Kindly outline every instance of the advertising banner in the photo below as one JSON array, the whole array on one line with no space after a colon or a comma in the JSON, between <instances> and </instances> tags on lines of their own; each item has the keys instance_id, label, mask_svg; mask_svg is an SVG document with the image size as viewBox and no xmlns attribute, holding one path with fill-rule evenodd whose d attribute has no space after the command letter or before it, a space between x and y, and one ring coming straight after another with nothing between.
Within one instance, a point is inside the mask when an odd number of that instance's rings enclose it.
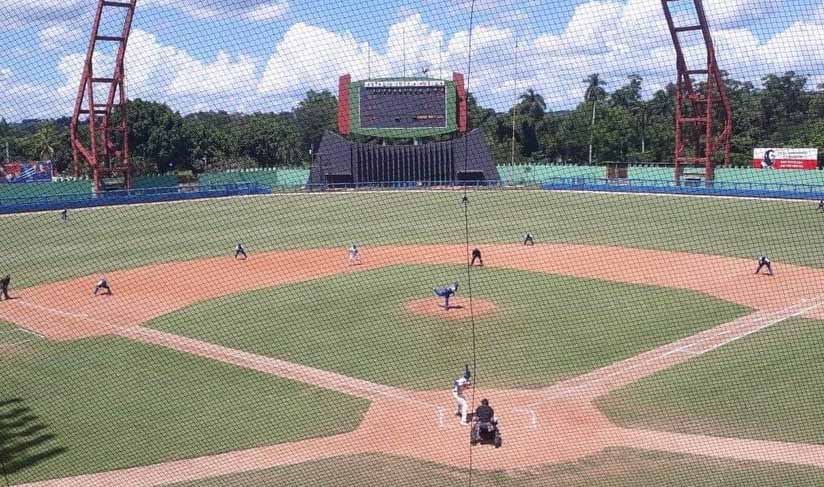
<instances>
[{"instance_id":1,"label":"advertising banner","mask_svg":"<svg viewBox=\"0 0 824 487\"><path fill-rule=\"evenodd\" d=\"M0 184L11 184L41 182L52 182L52 161L46 161L44 162L14 162L6 164L0 164Z\"/></svg>"},{"instance_id":2,"label":"advertising banner","mask_svg":"<svg viewBox=\"0 0 824 487\"><path fill-rule=\"evenodd\" d=\"M811 170L817 169L818 159L818 150L814 148L760 148L754 149L753 162L755 168L762 169L788 169Z\"/></svg>"}]
</instances>

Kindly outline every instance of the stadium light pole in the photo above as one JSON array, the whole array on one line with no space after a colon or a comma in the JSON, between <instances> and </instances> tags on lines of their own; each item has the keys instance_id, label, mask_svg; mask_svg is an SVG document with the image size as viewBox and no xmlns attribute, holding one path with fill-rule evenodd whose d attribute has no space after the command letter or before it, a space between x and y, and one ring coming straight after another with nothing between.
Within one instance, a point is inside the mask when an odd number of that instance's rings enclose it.
<instances>
[{"instance_id":1,"label":"stadium light pole","mask_svg":"<svg viewBox=\"0 0 824 487\"><path fill-rule=\"evenodd\" d=\"M443 70L442 45L442 41L443 39L439 37L439 79L443 79Z\"/></svg>"},{"instance_id":2,"label":"stadium light pole","mask_svg":"<svg viewBox=\"0 0 824 487\"><path fill-rule=\"evenodd\" d=\"M402 47L403 69L403 76L401 77L405 78L406 76L406 53L405 32L405 25L403 26L402 35Z\"/></svg>"},{"instance_id":3,"label":"stadium light pole","mask_svg":"<svg viewBox=\"0 0 824 487\"><path fill-rule=\"evenodd\" d=\"M518 102L518 98L517 79L519 74L518 67L518 39L516 35L515 40L515 49L514 53L515 57L515 74L513 82L514 88L514 103L512 109L512 123L511 146L511 161L509 173L510 184L512 184L514 177L515 138L516 116L516 109Z\"/></svg>"}]
</instances>

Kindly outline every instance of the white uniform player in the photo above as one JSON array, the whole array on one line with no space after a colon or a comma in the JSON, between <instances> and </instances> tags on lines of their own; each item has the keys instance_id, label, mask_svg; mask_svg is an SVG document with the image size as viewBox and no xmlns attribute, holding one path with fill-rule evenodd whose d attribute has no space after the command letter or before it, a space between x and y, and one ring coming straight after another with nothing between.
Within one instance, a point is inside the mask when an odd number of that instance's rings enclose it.
<instances>
[{"instance_id":1,"label":"white uniform player","mask_svg":"<svg viewBox=\"0 0 824 487\"><path fill-rule=\"evenodd\" d=\"M359 255L359 251L355 243L353 243L349 250L349 264L351 265L358 264L362 263Z\"/></svg>"},{"instance_id":2,"label":"white uniform player","mask_svg":"<svg viewBox=\"0 0 824 487\"><path fill-rule=\"evenodd\" d=\"M461 425L468 425L468 404L466 400L463 396L463 391L471 385L469 370L466 370L464 374L453 382L452 394L458 408L456 415L461 416Z\"/></svg>"},{"instance_id":3,"label":"white uniform player","mask_svg":"<svg viewBox=\"0 0 824 487\"><path fill-rule=\"evenodd\" d=\"M235 258L238 259L241 255L243 260L247 260L247 255L245 249L239 241L235 247Z\"/></svg>"},{"instance_id":4,"label":"white uniform player","mask_svg":"<svg viewBox=\"0 0 824 487\"><path fill-rule=\"evenodd\" d=\"M112 291L107 279L104 274L97 283L95 287L93 292L94 296L97 296L99 292L103 291L104 294L111 295Z\"/></svg>"}]
</instances>

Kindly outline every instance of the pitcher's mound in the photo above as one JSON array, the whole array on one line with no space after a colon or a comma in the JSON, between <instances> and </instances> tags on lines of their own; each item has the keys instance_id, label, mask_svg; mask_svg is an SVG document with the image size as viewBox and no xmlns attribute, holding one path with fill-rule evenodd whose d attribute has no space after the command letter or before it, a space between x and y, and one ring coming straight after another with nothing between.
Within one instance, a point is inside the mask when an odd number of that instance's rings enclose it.
<instances>
[{"instance_id":1,"label":"pitcher's mound","mask_svg":"<svg viewBox=\"0 0 824 487\"><path fill-rule=\"evenodd\" d=\"M469 298L450 298L450 305L448 310L443 307L443 300L434 296L428 298L413 300L406 303L405 308L410 312L417 315L453 320L462 320L470 318ZM473 297L472 304L472 308L475 318L487 317L495 313L497 308L493 302Z\"/></svg>"}]
</instances>

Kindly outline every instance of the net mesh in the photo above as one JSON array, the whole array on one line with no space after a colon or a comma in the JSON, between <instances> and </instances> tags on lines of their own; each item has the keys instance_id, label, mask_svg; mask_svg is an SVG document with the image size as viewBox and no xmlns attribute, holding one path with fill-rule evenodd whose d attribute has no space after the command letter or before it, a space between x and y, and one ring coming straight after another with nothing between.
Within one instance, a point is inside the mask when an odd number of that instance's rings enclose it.
<instances>
[{"instance_id":1,"label":"net mesh","mask_svg":"<svg viewBox=\"0 0 824 487\"><path fill-rule=\"evenodd\" d=\"M177 486L492 485L818 485L824 483L822 424L824 297L821 245L824 182L817 150L824 146L824 6L821 0L736 0L704 2L703 6L733 115L730 166L718 165L712 181L674 183L677 54L660 0L551 1L423 0L419 2L138 0L124 60L133 189L96 194L92 168L81 158L75 168L70 131L97 2L0 0L0 169L0 278L7 275L7 293L0 295L0 466L6 485L172 485ZM383 181L364 187L331 188L322 141L339 131L339 79L428 78L453 82L453 72L465 75L470 130L481 130L496 178L483 184L462 185L457 181ZM452 134L420 138L351 136L352 151L427 153L428 143L450 148L455 174L477 162L467 136ZM91 67L98 78L113 76L129 2L105 2ZM694 0L668 1L687 69L707 70L707 46ZM476 437L482 398L495 410L498 432ZM769 147L779 156L774 170L759 168ZM105 103L109 84L94 85L95 103ZM88 116L79 117L80 140L88 144ZM607 177L626 163L629 177ZM700 93L707 74L691 74ZM719 107L710 116L721 127Z\"/></svg>"}]
</instances>

